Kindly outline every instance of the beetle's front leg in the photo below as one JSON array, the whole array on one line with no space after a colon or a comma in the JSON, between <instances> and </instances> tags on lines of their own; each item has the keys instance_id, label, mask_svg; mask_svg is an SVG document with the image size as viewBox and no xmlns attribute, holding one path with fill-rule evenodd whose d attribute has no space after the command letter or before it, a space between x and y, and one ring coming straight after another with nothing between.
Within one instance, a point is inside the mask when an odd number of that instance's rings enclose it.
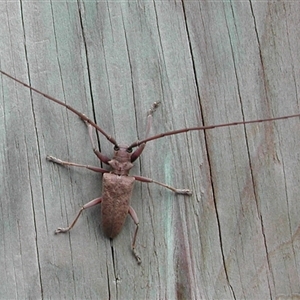
<instances>
[{"instance_id":1,"label":"beetle's front leg","mask_svg":"<svg viewBox=\"0 0 300 300\"><path fill-rule=\"evenodd\" d=\"M71 166L85 168L93 171L95 172L106 173L110 172L108 170L98 167L87 165L70 162L61 160L52 156L48 155L46 157L47 160L60 165L65 166Z\"/></svg>"},{"instance_id":2,"label":"beetle's front leg","mask_svg":"<svg viewBox=\"0 0 300 300\"><path fill-rule=\"evenodd\" d=\"M146 132L145 138L146 136L146 139L149 135L152 125L153 115L160 103L161 102L154 102L147 114ZM133 152L131 158L131 162L134 162L142 153L146 145L146 143L143 143Z\"/></svg>"},{"instance_id":3,"label":"beetle's front leg","mask_svg":"<svg viewBox=\"0 0 300 300\"><path fill-rule=\"evenodd\" d=\"M86 125L88 129L89 138L92 146L93 151L96 155L103 163L108 164L109 164L110 158L109 158L103 154L97 149L96 144L94 138L93 132L94 130L93 126L83 119L82 120Z\"/></svg>"}]
</instances>

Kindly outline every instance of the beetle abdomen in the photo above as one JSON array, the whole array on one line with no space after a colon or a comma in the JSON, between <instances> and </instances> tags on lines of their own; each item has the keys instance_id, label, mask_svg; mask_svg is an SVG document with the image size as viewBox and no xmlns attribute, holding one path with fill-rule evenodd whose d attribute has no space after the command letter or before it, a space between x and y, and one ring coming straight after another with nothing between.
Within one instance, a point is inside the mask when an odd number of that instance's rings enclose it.
<instances>
[{"instance_id":1,"label":"beetle abdomen","mask_svg":"<svg viewBox=\"0 0 300 300\"><path fill-rule=\"evenodd\" d=\"M125 221L129 208L130 200L132 193L135 178L128 176L121 176L110 173L104 173L103 176L103 194L101 206L102 224L104 233L110 238L114 238L121 230Z\"/></svg>"}]
</instances>

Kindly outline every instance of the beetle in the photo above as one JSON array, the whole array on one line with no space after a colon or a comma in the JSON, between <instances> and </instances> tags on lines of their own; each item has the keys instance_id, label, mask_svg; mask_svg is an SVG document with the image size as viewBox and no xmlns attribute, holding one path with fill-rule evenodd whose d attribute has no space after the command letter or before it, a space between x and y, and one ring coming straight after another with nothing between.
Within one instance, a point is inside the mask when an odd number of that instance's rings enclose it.
<instances>
[{"instance_id":1,"label":"beetle","mask_svg":"<svg viewBox=\"0 0 300 300\"><path fill-rule=\"evenodd\" d=\"M65 166L69 166L82 167L103 174L103 195L83 205L71 225L65 228L58 228L54 233L66 233L72 229L81 214L85 209L101 203L101 217L103 230L107 237L112 239L118 235L122 229L128 213L133 220L136 226L132 244L132 251L139 265L141 260L135 249L136 238L139 226L139 221L136 213L130 204L130 200L135 180L151 183L155 183L171 190L178 194L192 195L189 189L177 189L163 183L158 182L146 177L138 176L129 176L129 170L133 167L133 163L141 154L145 147L146 143L142 143L134 152L131 146L117 144L113 138L107 137L114 145L114 155L112 159L105 156L96 148L92 133L93 128L88 119L81 117L87 125L90 139L94 152L101 161L111 167L111 171L101 168L64 161L49 155L46 158L50 161ZM152 121L152 115L160 103L155 102L148 113L147 122L147 135L149 131Z\"/></svg>"},{"instance_id":2,"label":"beetle","mask_svg":"<svg viewBox=\"0 0 300 300\"><path fill-rule=\"evenodd\" d=\"M101 216L103 230L106 236L112 239L118 235L122 229L128 213L133 220L136 226L131 246L133 254L139 264L141 263L141 259L135 248L137 235L139 227L139 220L136 213L130 204L130 200L135 180L148 183L154 183L171 190L177 194L188 195L192 194L189 189L178 189L146 177L129 175L129 171L133 166L133 162L142 154L147 142L168 136L191 131L207 130L222 127L271 121L286 119L300 116L299 114L257 120L243 121L215 125L191 127L163 133L149 137L149 134L152 122L153 115L160 103L155 101L147 114L146 136L143 140L134 142L130 145L119 145L113 137L108 134L94 122L83 114L72 107L36 89L12 76L5 72L0 70L0 73L21 84L27 88L64 107L71 111L82 119L86 125L88 129L89 138L94 152L101 162L110 166L111 170L104 169L104 168L86 165L61 160L52 156L46 156L47 160L63 166L71 166L85 168L103 174L103 195L83 205L73 221L69 226L64 228L60 227L55 230L55 234L65 233L71 230L84 210L101 203ZM105 136L108 141L114 145L114 155L112 159L101 153L96 147L93 135L94 128ZM137 147L135 151L132 150Z\"/></svg>"}]
</instances>

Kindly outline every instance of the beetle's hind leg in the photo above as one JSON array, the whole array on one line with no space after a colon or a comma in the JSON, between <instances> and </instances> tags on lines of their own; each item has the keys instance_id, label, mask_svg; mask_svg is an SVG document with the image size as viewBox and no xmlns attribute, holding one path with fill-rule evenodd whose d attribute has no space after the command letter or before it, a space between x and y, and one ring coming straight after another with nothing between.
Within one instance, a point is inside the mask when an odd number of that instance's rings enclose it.
<instances>
[{"instance_id":1,"label":"beetle's hind leg","mask_svg":"<svg viewBox=\"0 0 300 300\"><path fill-rule=\"evenodd\" d=\"M60 227L55 230L55 234L61 233L65 233L69 231L73 228L81 214L86 208L89 208L96 205L101 203L102 199L102 197L99 197L89 202L82 206L80 210L75 218L72 223L68 227L64 228L62 228Z\"/></svg>"},{"instance_id":2,"label":"beetle's hind leg","mask_svg":"<svg viewBox=\"0 0 300 300\"><path fill-rule=\"evenodd\" d=\"M132 250L133 254L135 257L139 265L140 263L141 265L141 259L137 253L135 249L135 245L138 231L139 227L139 220L135 211L131 206L129 206L129 210L128 212L133 220L136 226L136 227L132 243Z\"/></svg>"}]
</instances>

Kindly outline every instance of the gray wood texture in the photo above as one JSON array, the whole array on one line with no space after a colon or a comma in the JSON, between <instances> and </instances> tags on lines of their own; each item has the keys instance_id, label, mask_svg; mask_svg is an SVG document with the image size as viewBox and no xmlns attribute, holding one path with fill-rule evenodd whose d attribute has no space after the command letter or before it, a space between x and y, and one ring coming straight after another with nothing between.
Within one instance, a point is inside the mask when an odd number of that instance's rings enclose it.
<instances>
[{"instance_id":1,"label":"gray wood texture","mask_svg":"<svg viewBox=\"0 0 300 300\"><path fill-rule=\"evenodd\" d=\"M131 172L182 188L191 188L193 196L180 196L153 184L136 183L131 202L141 221L136 248L142 259L142 265L138 266L130 250L134 229L133 221L128 218L121 234L111 242L103 235L99 220L100 206L85 211L70 234L54 236L54 229L69 224L83 204L101 195L101 175L82 169L64 168L45 161L47 153L65 160L94 165L100 165L91 149L85 126L76 115L2 76L0 82L1 199L0 204L0 268L1 276L0 299L293 299L300 298L300 229L299 224L300 122L296 119L182 134L150 142ZM287 1L62 1L0 1L0 68L38 89L71 105L96 120L97 124L121 142L130 143L144 137L147 111L155 100L162 102L154 117L152 134L204 124L208 125L299 113L300 66L299 1ZM112 146L100 135L100 147L104 154L112 156Z\"/></svg>"}]
</instances>

